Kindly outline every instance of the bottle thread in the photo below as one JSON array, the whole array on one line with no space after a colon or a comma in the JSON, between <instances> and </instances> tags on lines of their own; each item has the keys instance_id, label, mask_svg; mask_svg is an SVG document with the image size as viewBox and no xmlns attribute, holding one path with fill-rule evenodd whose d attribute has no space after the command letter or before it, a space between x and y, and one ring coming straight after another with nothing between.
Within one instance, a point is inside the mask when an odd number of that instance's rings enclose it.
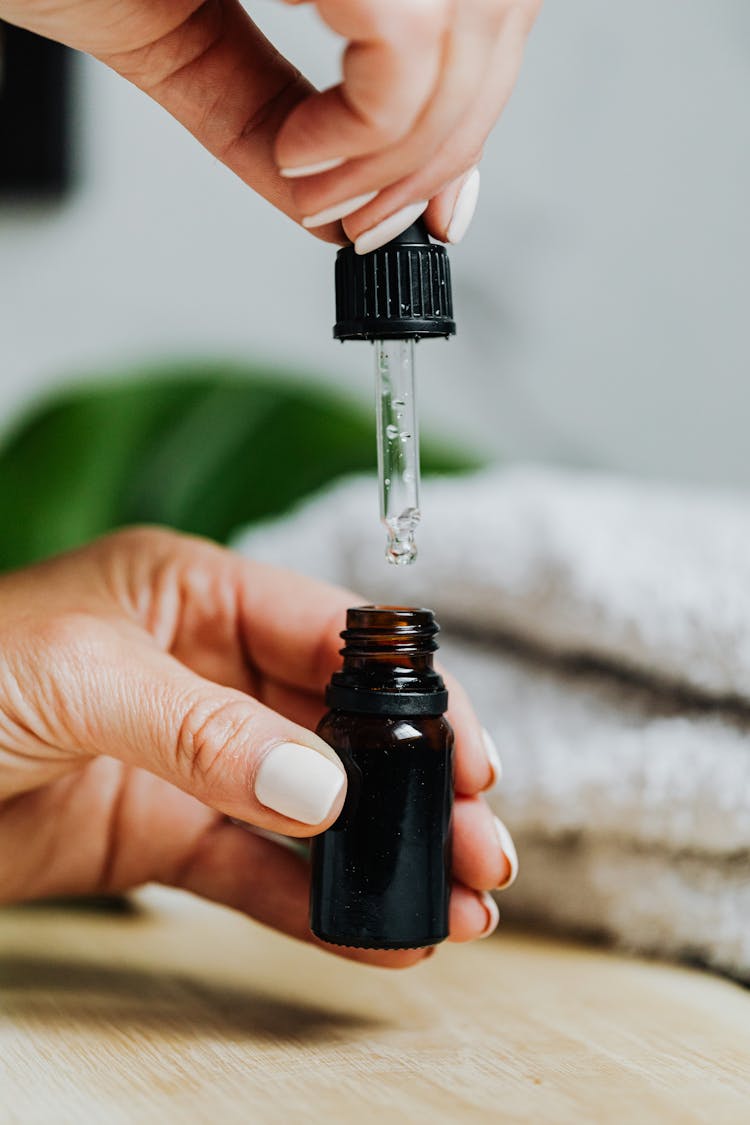
<instances>
[{"instance_id":1,"label":"bottle thread","mask_svg":"<svg viewBox=\"0 0 750 1125\"><path fill-rule=\"evenodd\" d=\"M336 708L379 714L409 714L440 715L447 709L447 692L442 678L433 666L433 655L438 647L435 638L439 630L431 610L405 607L363 606L350 609L347 615L347 626L341 635L344 642L342 668L333 675L327 693L329 705Z\"/></svg>"}]
</instances>

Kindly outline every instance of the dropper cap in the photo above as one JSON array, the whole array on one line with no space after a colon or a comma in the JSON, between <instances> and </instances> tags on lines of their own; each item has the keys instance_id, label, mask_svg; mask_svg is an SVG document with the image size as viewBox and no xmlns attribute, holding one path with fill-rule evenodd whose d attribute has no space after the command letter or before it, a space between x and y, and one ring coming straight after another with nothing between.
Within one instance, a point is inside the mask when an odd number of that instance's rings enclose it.
<instances>
[{"instance_id":1,"label":"dropper cap","mask_svg":"<svg viewBox=\"0 0 750 1125\"><path fill-rule=\"evenodd\" d=\"M418 339L428 337L447 337L455 334L449 260L444 246L431 241L423 220L419 219L403 233L382 247L363 255L356 254L351 244L337 253L335 269L336 321L333 332L336 339Z\"/></svg>"}]
</instances>

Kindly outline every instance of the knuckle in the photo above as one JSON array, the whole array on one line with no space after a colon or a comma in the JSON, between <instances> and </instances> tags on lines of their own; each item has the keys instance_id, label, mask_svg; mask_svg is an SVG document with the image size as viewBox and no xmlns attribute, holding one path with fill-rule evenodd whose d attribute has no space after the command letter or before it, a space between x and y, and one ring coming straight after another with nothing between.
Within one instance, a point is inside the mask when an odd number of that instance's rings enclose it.
<instances>
[{"instance_id":1,"label":"knuckle","mask_svg":"<svg viewBox=\"0 0 750 1125\"><path fill-rule=\"evenodd\" d=\"M541 6L541 0L475 0L476 7L483 20L494 30L501 28L507 19L515 15L530 26L536 17Z\"/></svg>"},{"instance_id":2,"label":"knuckle","mask_svg":"<svg viewBox=\"0 0 750 1125\"><path fill-rule=\"evenodd\" d=\"M433 37L437 36L447 19L450 6L449 0L401 0L398 6L401 21L407 33L426 35Z\"/></svg>"},{"instance_id":3,"label":"knuckle","mask_svg":"<svg viewBox=\"0 0 750 1125\"><path fill-rule=\"evenodd\" d=\"M484 155L484 146L481 144L470 149L463 160L462 173L472 170L480 165Z\"/></svg>"},{"instance_id":4,"label":"knuckle","mask_svg":"<svg viewBox=\"0 0 750 1125\"><path fill-rule=\"evenodd\" d=\"M121 566L123 562L129 565L138 561L159 559L175 549L175 545L180 542L180 536L168 530L146 525L134 525L108 534L95 545L100 560L104 565L105 573L109 574L111 568Z\"/></svg>"},{"instance_id":5,"label":"knuckle","mask_svg":"<svg viewBox=\"0 0 750 1125\"><path fill-rule=\"evenodd\" d=\"M458 185L467 175L480 165L483 157L483 146L479 145L468 148L460 153L447 172L444 177L441 177L443 188L454 184Z\"/></svg>"},{"instance_id":6,"label":"knuckle","mask_svg":"<svg viewBox=\"0 0 750 1125\"><path fill-rule=\"evenodd\" d=\"M358 73L357 63L360 53L357 46L349 46L344 57L342 97L348 109L367 130L371 143L382 144L393 144L406 134L412 125L415 111L405 105L403 99L396 99L390 87L383 89L379 79L371 73Z\"/></svg>"},{"instance_id":7,"label":"knuckle","mask_svg":"<svg viewBox=\"0 0 750 1125\"><path fill-rule=\"evenodd\" d=\"M396 143L409 133L412 122L397 106L387 105L368 107L367 114L367 123L377 136L377 140L382 144L391 145Z\"/></svg>"},{"instance_id":8,"label":"knuckle","mask_svg":"<svg viewBox=\"0 0 750 1125\"><path fill-rule=\"evenodd\" d=\"M508 9L513 0L475 0L477 14L486 26L488 25L493 28L499 26L505 17Z\"/></svg>"},{"instance_id":9,"label":"knuckle","mask_svg":"<svg viewBox=\"0 0 750 1125\"><path fill-rule=\"evenodd\" d=\"M410 34L433 37L439 35L446 22L454 0L379 0L379 2L370 6L369 13L370 24L367 30L372 37L386 39L394 38L403 42Z\"/></svg>"},{"instance_id":10,"label":"knuckle","mask_svg":"<svg viewBox=\"0 0 750 1125\"><path fill-rule=\"evenodd\" d=\"M112 546L136 551L146 548L152 548L156 545L160 546L175 537L172 532L146 525L135 525L113 532L103 541Z\"/></svg>"},{"instance_id":11,"label":"knuckle","mask_svg":"<svg viewBox=\"0 0 750 1125\"><path fill-rule=\"evenodd\" d=\"M541 7L542 0L513 0L509 5L509 9L517 14L527 28L530 29L534 22L538 14Z\"/></svg>"},{"instance_id":12,"label":"knuckle","mask_svg":"<svg viewBox=\"0 0 750 1125\"><path fill-rule=\"evenodd\" d=\"M6 657L6 664L12 673L16 684L22 685L23 713L27 716L26 725L29 730L36 730L49 743L59 746L74 743L78 749L88 744L90 732L90 702L97 676L112 663L112 639L110 627L92 615L82 611L58 613L24 622L22 632L10 643L11 655Z\"/></svg>"},{"instance_id":13,"label":"knuckle","mask_svg":"<svg viewBox=\"0 0 750 1125\"><path fill-rule=\"evenodd\" d=\"M247 756L254 737L254 722L245 700L230 699L219 702L203 699L194 699L188 703L178 729L174 753L178 771L203 790L210 790L218 784L219 777L235 771Z\"/></svg>"},{"instance_id":14,"label":"knuckle","mask_svg":"<svg viewBox=\"0 0 750 1125\"><path fill-rule=\"evenodd\" d=\"M308 93L306 81L298 71L290 68L289 72L282 78L276 88L270 91L248 118L241 122L240 127L232 131L220 154L223 160L228 160L238 145L244 145L262 130L272 118L281 119L290 115L296 105L304 101Z\"/></svg>"},{"instance_id":15,"label":"knuckle","mask_svg":"<svg viewBox=\"0 0 750 1125\"><path fill-rule=\"evenodd\" d=\"M42 662L73 664L85 658L103 642L102 627L95 617L85 612L71 611L57 614L38 622L34 630L34 645L38 658Z\"/></svg>"},{"instance_id":16,"label":"knuckle","mask_svg":"<svg viewBox=\"0 0 750 1125\"><path fill-rule=\"evenodd\" d=\"M124 543L129 547L141 547L145 544L160 543L167 539L172 538L172 533L161 528L154 528L145 524L135 524L130 528L122 528L118 531L114 531L107 537L109 542L116 543Z\"/></svg>"}]
</instances>

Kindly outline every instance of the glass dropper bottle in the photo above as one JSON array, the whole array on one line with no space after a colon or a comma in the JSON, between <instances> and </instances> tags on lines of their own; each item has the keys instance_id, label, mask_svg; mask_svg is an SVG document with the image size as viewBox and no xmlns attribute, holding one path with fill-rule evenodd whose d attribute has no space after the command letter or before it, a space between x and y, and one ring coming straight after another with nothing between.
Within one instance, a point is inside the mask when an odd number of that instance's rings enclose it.
<instances>
[{"instance_id":1,"label":"glass dropper bottle","mask_svg":"<svg viewBox=\"0 0 750 1125\"><path fill-rule=\"evenodd\" d=\"M375 356L375 384L380 512L387 534L386 557L391 564L404 565L413 562L417 553L415 534L420 518L420 466L415 374L415 345L422 337L448 337L455 334L449 262L445 247L431 242L423 220L419 220L406 231L380 249L358 256L351 245L341 250L336 257L336 322L333 335L339 340L360 339L373 341Z\"/></svg>"}]
</instances>

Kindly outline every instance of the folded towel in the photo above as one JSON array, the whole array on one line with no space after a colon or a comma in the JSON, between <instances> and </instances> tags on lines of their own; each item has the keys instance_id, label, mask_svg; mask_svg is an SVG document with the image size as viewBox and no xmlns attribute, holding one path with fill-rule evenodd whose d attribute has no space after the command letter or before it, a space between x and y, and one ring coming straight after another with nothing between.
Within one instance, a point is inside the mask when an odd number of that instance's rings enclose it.
<instances>
[{"instance_id":1,"label":"folded towel","mask_svg":"<svg viewBox=\"0 0 750 1125\"><path fill-rule=\"evenodd\" d=\"M277 525L255 529L240 542L250 554L355 587L368 599L429 604L445 625L444 658L463 681L500 749L505 768L502 786L491 800L515 832L523 875L504 899L504 914L604 933L638 949L698 959L739 977L750 980L750 511L741 499L561 471L515 469L427 483L418 566L396 571L385 564L371 481L355 480L336 487Z\"/></svg>"}]
</instances>

